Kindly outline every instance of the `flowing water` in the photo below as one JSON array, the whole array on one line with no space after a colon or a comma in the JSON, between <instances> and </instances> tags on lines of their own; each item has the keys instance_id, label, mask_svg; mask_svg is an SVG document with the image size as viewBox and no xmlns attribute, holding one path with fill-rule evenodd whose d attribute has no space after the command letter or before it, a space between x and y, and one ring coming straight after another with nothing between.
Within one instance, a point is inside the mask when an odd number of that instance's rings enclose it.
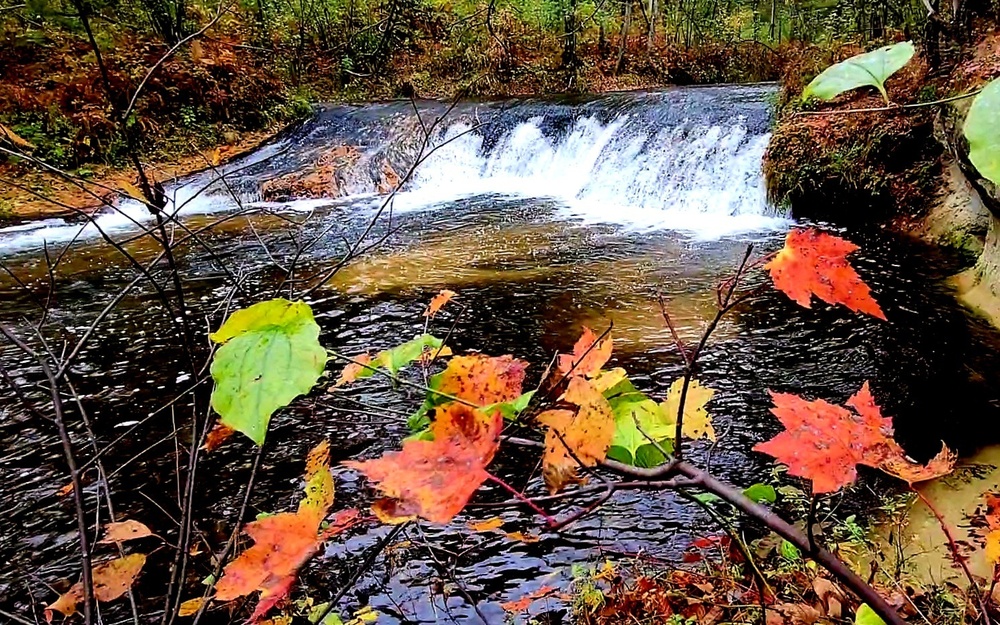
<instances>
[{"instance_id":1,"label":"flowing water","mask_svg":"<svg viewBox=\"0 0 1000 625\"><path fill-rule=\"evenodd\" d=\"M684 341L696 340L713 314L717 283L731 275L750 242L761 255L778 248L794 218L767 203L760 168L771 119L772 86L730 86L566 99L465 103L453 109L434 103L329 107L252 155L220 168L227 182L207 185L215 171L193 176L168 189L179 221L200 235L181 244L177 257L193 319L219 318L219 309L294 290L298 279L326 271L354 241L379 242L310 296L326 347L348 355L387 348L423 331L425 303L443 287L460 295L430 327L438 335L450 334L454 350L516 355L531 362L529 381L537 381L554 351L570 349L583 324L602 329L614 323L615 365L627 368L640 388L661 396L682 368L659 311L662 294ZM721 436L717 446L695 448L721 477L745 486L768 474L771 464L748 450L778 429L768 410L768 388L841 402L868 379L903 442L916 457L936 452L943 438L966 453L999 436L994 334L966 317L940 282L947 268L927 250L879 230L842 232L862 247L853 262L874 290L891 324L821 305L804 311L768 287L724 322L705 353L700 379L718 392L709 407ZM464 523L494 517L505 493L487 486L474 505L448 528L414 527L344 597L344 608L370 603L391 623L503 622L502 603L545 585L566 585L572 563L638 553L675 560L698 531L710 531L708 520L669 493L625 493L562 533L547 533L523 510L502 509L503 531L538 532L537 542L510 541L498 533L472 533ZM186 420L185 402L160 409L199 378L184 358L155 291L139 284L98 327L71 371L95 433L118 514L143 521L168 538L175 536L178 488L172 477L179 453L170 434ZM135 277L118 251L101 239L101 230L142 261L153 261L158 250L138 232L152 222L141 206L127 202L92 225L55 220L0 230L0 259L17 278L0 274L1 317L28 338L41 306L48 304L48 345L55 350L83 335L91 322ZM5 385L0 396L0 497L7 509L0 521L0 604L22 614L55 597L45 584L77 576L72 503L58 493L67 481L53 424L23 410ZM334 460L377 456L407 435L405 417L420 404L416 393L370 379L337 394L317 393L274 418L248 515L294 507L306 450L324 437L332 440ZM226 541L254 457L251 444L237 439L202 458L197 499L201 552L193 558L192 584L211 570L207 554ZM305 568L302 587L320 601L338 590L389 528L365 526L334 542ZM343 144L354 147L352 161L338 172L329 199L264 202L263 183L302 170ZM494 471L517 487L541 492L535 457L521 449L502 449ZM158 606L170 550L152 554L137 591L144 605ZM371 492L356 473L337 467L337 508L367 504ZM30 384L42 379L34 362L6 344L0 354L13 379ZM403 176L417 158L423 159L390 204L376 192L387 165ZM558 623L566 607L553 599L532 607ZM92 470L84 494L92 510L101 491ZM83 457L91 455L81 426L72 432ZM42 247L58 265L50 279ZM750 286L765 283L757 271Z\"/></svg>"}]
</instances>

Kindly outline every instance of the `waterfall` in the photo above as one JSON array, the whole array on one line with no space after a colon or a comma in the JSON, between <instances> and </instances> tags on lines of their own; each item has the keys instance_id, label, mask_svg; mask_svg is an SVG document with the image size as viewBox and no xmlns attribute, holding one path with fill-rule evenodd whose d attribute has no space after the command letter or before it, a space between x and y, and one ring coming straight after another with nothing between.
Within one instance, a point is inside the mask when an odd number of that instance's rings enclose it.
<instances>
[{"instance_id":1,"label":"waterfall","mask_svg":"<svg viewBox=\"0 0 1000 625\"><path fill-rule=\"evenodd\" d=\"M213 171L196 174L168 187L168 211L184 215L221 212L256 206L277 210L314 210L335 201L353 203L360 210L369 210L383 201L377 194L386 164L402 174L417 160L421 162L393 202L396 212L429 210L473 196L496 195L518 198L547 198L558 204L556 216L585 224L604 223L630 230L678 230L702 239L785 227L786 219L767 202L761 166L772 116L769 98L774 86L721 86L606 95L573 100L518 100L463 104L453 108L437 102L421 102L418 119L410 102L321 107L315 117L250 155L221 167L228 184L212 183ZM352 156L331 185L329 197L266 203L261 201L264 181L305 171L345 145ZM54 219L0 229L0 254L99 235L96 227ZM114 210L106 210L95 218L101 229L110 234L135 231L153 220L141 203L125 200Z\"/></svg>"},{"instance_id":2,"label":"waterfall","mask_svg":"<svg viewBox=\"0 0 1000 625\"><path fill-rule=\"evenodd\" d=\"M735 232L780 227L784 221L767 203L760 163L770 135L766 132L754 132L738 121L728 125L692 123L655 129L626 114L604 124L594 116L579 118L559 137L544 133L544 118L536 117L519 123L504 133L490 146L467 124L453 124L433 146L425 162L417 169L408 191L395 203L398 210L428 209L454 198L484 194L553 198L563 205L562 214L591 223L610 223L641 230L664 229L682 230L709 237Z\"/></svg>"}]
</instances>

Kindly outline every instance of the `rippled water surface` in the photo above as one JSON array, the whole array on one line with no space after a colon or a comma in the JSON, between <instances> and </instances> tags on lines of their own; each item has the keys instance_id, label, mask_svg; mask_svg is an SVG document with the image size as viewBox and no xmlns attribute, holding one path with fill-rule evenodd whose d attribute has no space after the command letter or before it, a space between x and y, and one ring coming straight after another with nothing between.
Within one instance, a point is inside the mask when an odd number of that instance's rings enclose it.
<instances>
[{"instance_id":1,"label":"rippled water surface","mask_svg":"<svg viewBox=\"0 0 1000 625\"><path fill-rule=\"evenodd\" d=\"M768 126L767 88L722 88L559 102L534 101L481 105L494 130L471 131L472 108L453 124L441 124L439 140L462 136L434 155L368 238L385 242L348 265L311 297L325 347L348 355L387 348L423 331L425 303L442 287L460 294L430 328L461 351L513 354L530 362L529 382L537 382L556 350L569 350L584 323L600 330L614 323L615 365L627 368L640 388L661 397L682 366L659 312L658 297L663 296L684 340L696 339L714 313L716 286L733 272L749 243L761 256L779 247L791 220L765 203L758 165ZM891 324L820 305L804 311L767 287L724 323L706 351L699 379L718 391L710 406L721 441L694 451L724 478L745 486L770 472L771 464L748 449L776 431L766 390L791 391L840 403L868 379L904 443L916 457L937 451L942 437L966 452L997 436L997 370L989 361L996 337L961 313L939 282L944 272L927 251L883 232L842 232L862 247L853 262L873 288ZM525 543L467 529L466 522L495 516L505 493L488 485L451 527L411 526L343 598L345 609L370 603L390 622L504 622L500 604L544 585L566 585L572 563L641 553L673 561L708 521L670 493L622 493L598 512L558 534L548 533L524 510L502 508L503 531L535 532L540 540ZM233 184L250 213L237 215L232 197L212 195L182 217L186 228L199 229L227 215L231 218L181 245L178 257L192 320L204 337L226 308L289 291L284 271L297 257L295 277L328 269L369 225L378 206L363 183L352 197L287 205L257 205L254 182L301 166L316 152L345 138L367 141L367 152L402 159L412 138L403 105L375 105L321 116L244 163ZM154 290L140 284L97 328L70 375L95 433L118 514L145 522L168 541L176 537L175 427L185 444L189 397L165 408L205 374L186 362ZM25 615L55 597L47 586L78 575L72 503L58 492L68 481L53 423L26 412L4 384L0 400L0 498L7 507L0 519L0 606ZM0 274L1 318L42 350L32 328L46 302L49 309L44 335L53 351L80 337L94 319L135 277L116 250L85 231L60 262L50 287L40 240L51 240L50 258L60 254L80 225L52 223L3 234L4 263L17 278ZM332 440L334 461L379 455L407 434L405 419L422 401L409 387L390 388L374 377L333 395L320 389L273 419L248 514L289 509L298 501L304 453L324 437ZM226 541L255 455L251 443L237 439L203 457L197 494L199 554L192 557L191 587L212 569L208 555ZM319 601L336 593L390 528L366 525L333 542L304 569L302 587ZM536 454L504 447L493 469L514 486L541 493ZM154 550L138 587L139 604L158 610L171 551ZM337 466L337 508L366 505L372 494L357 474ZM36 363L5 344L0 353L12 378L30 384L42 381ZM77 405L69 406L74 440L83 459L92 456ZM148 239L125 243L138 260L149 262L157 254ZM93 512L100 492L95 470L87 470L85 500ZM132 238L136 227L104 216L117 240ZM565 608L555 600L532 607L558 623ZM112 622L128 616L112 603ZM229 620L225 612L209 612L213 622ZM208 384L198 387L197 402L207 398ZM759 270L749 286L764 284Z\"/></svg>"}]
</instances>

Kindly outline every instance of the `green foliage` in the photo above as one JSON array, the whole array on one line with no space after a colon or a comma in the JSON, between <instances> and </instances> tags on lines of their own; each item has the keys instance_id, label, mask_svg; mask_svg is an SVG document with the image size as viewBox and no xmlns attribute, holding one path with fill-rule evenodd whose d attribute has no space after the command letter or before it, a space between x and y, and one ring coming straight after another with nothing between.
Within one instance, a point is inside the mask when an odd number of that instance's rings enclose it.
<instances>
[{"instance_id":1,"label":"green foliage","mask_svg":"<svg viewBox=\"0 0 1000 625\"><path fill-rule=\"evenodd\" d=\"M666 459L660 450L650 442L650 438L657 441L667 452L672 452L675 429L673 421L667 417L659 405L637 389L626 377L604 393L612 409L615 419L615 431L608 454L609 457L623 463L643 467L652 467L663 463Z\"/></svg>"},{"instance_id":2,"label":"green foliage","mask_svg":"<svg viewBox=\"0 0 1000 625\"><path fill-rule=\"evenodd\" d=\"M270 418L275 411L287 405L297 396L307 393L316 383L325 368L326 352L318 342L319 326L315 323L311 309L306 303L274 298L234 312L217 332L210 335L211 340L222 345L214 355L211 371L215 384L211 400L213 408L220 414L222 423L246 435L259 445L263 444Z\"/></svg>"},{"instance_id":3,"label":"green foliage","mask_svg":"<svg viewBox=\"0 0 1000 625\"><path fill-rule=\"evenodd\" d=\"M758 483L750 486L743 491L744 495L756 503L765 503L774 504L777 498L777 494L773 486Z\"/></svg>"},{"instance_id":4,"label":"green foliage","mask_svg":"<svg viewBox=\"0 0 1000 625\"><path fill-rule=\"evenodd\" d=\"M444 355L443 341L429 334L423 334L394 348L380 352L371 362L368 368L363 369L357 376L358 379L373 376L376 369L384 369L394 378L400 370L423 356L425 352L432 356L439 355Z\"/></svg>"},{"instance_id":5,"label":"green foliage","mask_svg":"<svg viewBox=\"0 0 1000 625\"><path fill-rule=\"evenodd\" d=\"M885 625L883 619L876 614L868 604L862 604L858 609L855 616L855 625Z\"/></svg>"},{"instance_id":6,"label":"green foliage","mask_svg":"<svg viewBox=\"0 0 1000 625\"><path fill-rule=\"evenodd\" d=\"M1000 186L1000 78L990 82L974 100L965 120L964 133L969 143L969 158L981 175L995 184Z\"/></svg>"},{"instance_id":7,"label":"green foliage","mask_svg":"<svg viewBox=\"0 0 1000 625\"><path fill-rule=\"evenodd\" d=\"M813 96L823 100L830 100L847 91L866 86L876 87L888 103L889 99L885 87L885 81L908 63L915 53L913 42L907 41L883 47L873 51L855 56L827 68L806 87L802 94L803 101Z\"/></svg>"}]
</instances>

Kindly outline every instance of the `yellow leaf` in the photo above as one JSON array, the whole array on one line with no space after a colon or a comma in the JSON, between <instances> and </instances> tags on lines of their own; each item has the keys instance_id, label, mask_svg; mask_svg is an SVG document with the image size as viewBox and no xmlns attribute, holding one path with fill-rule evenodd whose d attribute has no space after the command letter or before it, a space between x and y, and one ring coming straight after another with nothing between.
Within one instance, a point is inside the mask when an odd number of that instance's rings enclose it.
<instances>
[{"instance_id":1,"label":"yellow leaf","mask_svg":"<svg viewBox=\"0 0 1000 625\"><path fill-rule=\"evenodd\" d=\"M716 441L716 435L710 416L704 406L714 397L714 389L703 386L696 380L691 380L685 399L682 435L692 439L706 438L712 441ZM661 406L667 419L672 423L676 423L680 405L680 400L683 383L683 378L679 378L670 386L666 401L662 402Z\"/></svg>"},{"instance_id":2,"label":"yellow leaf","mask_svg":"<svg viewBox=\"0 0 1000 625\"><path fill-rule=\"evenodd\" d=\"M525 543L535 543L539 541L540 537L535 534L527 534L517 531L519 532L511 532L506 534L506 537L511 540L519 541Z\"/></svg>"},{"instance_id":3,"label":"yellow leaf","mask_svg":"<svg viewBox=\"0 0 1000 625\"><path fill-rule=\"evenodd\" d=\"M993 530L987 534L985 551L987 560L994 565L1000 563L1000 530Z\"/></svg>"},{"instance_id":4,"label":"yellow leaf","mask_svg":"<svg viewBox=\"0 0 1000 625\"><path fill-rule=\"evenodd\" d=\"M505 522L499 517L493 517L493 518L477 522L468 521L467 525L472 531L479 532L484 532L494 530L500 528Z\"/></svg>"},{"instance_id":5,"label":"yellow leaf","mask_svg":"<svg viewBox=\"0 0 1000 625\"><path fill-rule=\"evenodd\" d=\"M624 380L627 374L624 369L619 367L609 370L602 370L592 381L593 386L600 392L603 393Z\"/></svg>"},{"instance_id":6,"label":"yellow leaf","mask_svg":"<svg viewBox=\"0 0 1000 625\"><path fill-rule=\"evenodd\" d=\"M207 599L203 597L197 597L183 602L179 607L178 612L178 616L183 617L192 616L198 612L207 601Z\"/></svg>"}]
</instances>

